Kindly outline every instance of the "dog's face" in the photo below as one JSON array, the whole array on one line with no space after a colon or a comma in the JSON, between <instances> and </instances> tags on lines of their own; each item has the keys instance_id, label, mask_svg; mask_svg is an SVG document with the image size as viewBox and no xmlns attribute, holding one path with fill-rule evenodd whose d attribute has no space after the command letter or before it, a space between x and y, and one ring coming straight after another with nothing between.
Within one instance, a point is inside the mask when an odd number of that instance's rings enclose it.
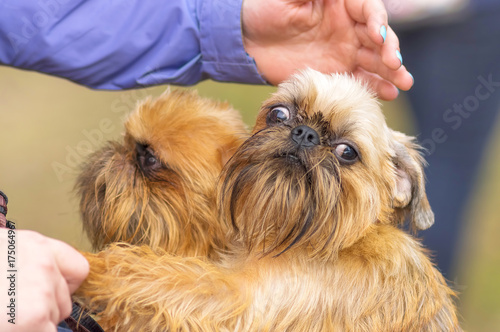
<instances>
[{"instance_id":1,"label":"dog's face","mask_svg":"<svg viewBox=\"0 0 500 332\"><path fill-rule=\"evenodd\" d=\"M170 252L180 254L207 254L222 235L223 225L218 224L214 203L214 194L216 181L223 166L247 136L245 127L238 113L227 105L202 98L193 92L168 91L156 100L146 100L131 114L125 124L126 132L123 142L112 142L91 156L78 180L77 188L81 197L81 208L84 226L95 248L100 249L109 242L124 241L136 244L147 244L153 247L160 247Z\"/></svg>"},{"instance_id":2,"label":"dog's face","mask_svg":"<svg viewBox=\"0 0 500 332\"><path fill-rule=\"evenodd\" d=\"M416 228L425 229L433 223L433 215L425 196L421 158L411 138L388 129L378 103L370 92L352 78L340 75L328 76L309 70L280 85L277 92L262 106L251 138L244 143L224 169L219 192L222 218L233 225L235 239L251 250L266 254L279 254L294 247L306 247L313 256L330 257L359 239L378 223L400 223L408 213Z\"/></svg>"}]
</instances>

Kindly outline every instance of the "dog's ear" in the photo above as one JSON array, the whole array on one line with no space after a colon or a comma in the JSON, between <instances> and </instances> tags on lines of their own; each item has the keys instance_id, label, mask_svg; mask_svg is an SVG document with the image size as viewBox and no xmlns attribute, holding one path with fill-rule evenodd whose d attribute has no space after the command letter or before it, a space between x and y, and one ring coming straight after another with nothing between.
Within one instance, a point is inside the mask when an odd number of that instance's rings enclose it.
<instances>
[{"instance_id":1,"label":"dog's ear","mask_svg":"<svg viewBox=\"0 0 500 332\"><path fill-rule=\"evenodd\" d=\"M431 209L425 191L425 182L423 169L425 162L420 152L420 147L415 143L412 138L398 132L392 131L394 146L393 144L394 152L393 161L396 171L396 181L393 193L393 207L403 213L404 216L409 215L410 220L413 227L419 230L423 230L429 228L434 222L434 214Z\"/></svg>"}]
</instances>

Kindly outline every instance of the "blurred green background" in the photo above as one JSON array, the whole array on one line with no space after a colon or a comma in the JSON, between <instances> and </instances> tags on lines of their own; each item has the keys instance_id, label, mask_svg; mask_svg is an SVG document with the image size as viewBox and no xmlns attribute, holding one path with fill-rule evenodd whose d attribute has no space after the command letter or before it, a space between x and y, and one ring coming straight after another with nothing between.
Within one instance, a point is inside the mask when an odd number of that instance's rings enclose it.
<instances>
[{"instance_id":1,"label":"blurred green background","mask_svg":"<svg viewBox=\"0 0 500 332\"><path fill-rule=\"evenodd\" d=\"M82 250L89 250L90 246L82 232L78 210L78 200L73 191L79 163L84 160L85 155L96 149L106 141L119 138L122 133L123 119L139 100L148 95L158 96L166 87L160 87L127 91L93 91L64 80L40 74L0 66L0 187L9 197L9 219L15 221L17 228L32 229L48 236L63 240ZM453 282L460 293L460 310L467 331L500 331L500 215L498 206L500 189L500 130L496 130L496 137L491 141L487 158L483 163L481 175L467 213L467 224L460 253L459 278ZM195 87L201 95L227 101L242 112L245 122L251 127L261 102L275 89L270 87L231 84L206 81ZM412 119L403 92L397 101L384 104L384 110L390 127L411 134L416 134L412 125Z\"/></svg>"}]
</instances>

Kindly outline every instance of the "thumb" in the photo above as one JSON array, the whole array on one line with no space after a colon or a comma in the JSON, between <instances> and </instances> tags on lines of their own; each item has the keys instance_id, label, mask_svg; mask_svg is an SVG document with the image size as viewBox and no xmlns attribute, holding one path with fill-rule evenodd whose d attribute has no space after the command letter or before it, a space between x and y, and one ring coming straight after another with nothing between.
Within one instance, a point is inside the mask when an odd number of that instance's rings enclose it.
<instances>
[{"instance_id":1,"label":"thumb","mask_svg":"<svg viewBox=\"0 0 500 332\"><path fill-rule=\"evenodd\" d=\"M56 263L62 276L66 281L71 294L76 290L85 279L89 272L89 264L85 257L72 247L64 242L55 239L51 239L49 246L54 255Z\"/></svg>"}]
</instances>

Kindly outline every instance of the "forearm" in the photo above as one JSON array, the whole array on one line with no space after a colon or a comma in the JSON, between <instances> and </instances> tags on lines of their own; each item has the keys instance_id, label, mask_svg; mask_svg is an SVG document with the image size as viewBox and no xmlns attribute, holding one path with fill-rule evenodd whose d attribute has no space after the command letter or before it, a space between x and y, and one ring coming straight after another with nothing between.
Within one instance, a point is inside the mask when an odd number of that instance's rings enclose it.
<instances>
[{"instance_id":1,"label":"forearm","mask_svg":"<svg viewBox=\"0 0 500 332\"><path fill-rule=\"evenodd\" d=\"M233 0L201 1L190 0L150 1L130 0L126 1L68 0L44 0L35 2L26 0L8 0L0 3L0 62L7 65L46 73L66 78L93 88L106 89L119 89L167 83L180 84L193 84L208 77L218 80L254 83L264 83L252 59L245 53L242 42L240 17L241 3Z\"/></svg>"}]
</instances>

